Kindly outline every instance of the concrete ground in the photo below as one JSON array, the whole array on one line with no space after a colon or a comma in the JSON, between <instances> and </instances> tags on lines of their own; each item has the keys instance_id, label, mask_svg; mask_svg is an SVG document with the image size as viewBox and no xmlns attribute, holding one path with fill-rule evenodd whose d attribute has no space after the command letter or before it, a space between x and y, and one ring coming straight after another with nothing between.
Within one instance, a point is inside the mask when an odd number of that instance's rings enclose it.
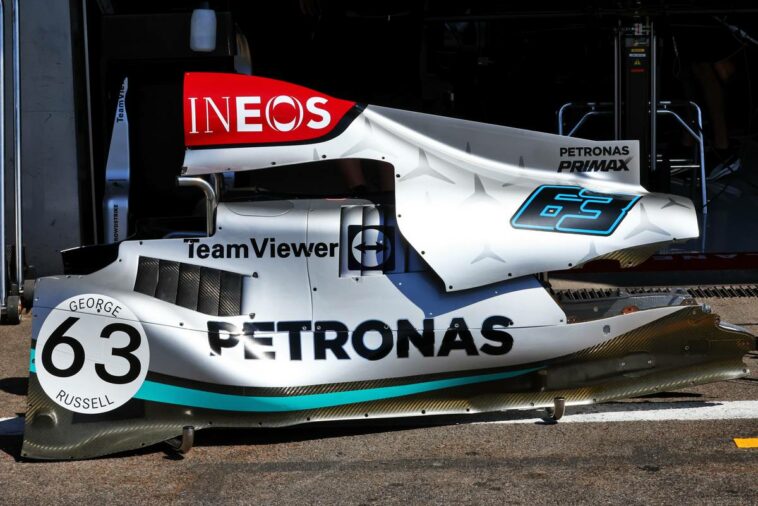
<instances>
[{"instance_id":1,"label":"concrete ground","mask_svg":"<svg viewBox=\"0 0 758 506\"><path fill-rule=\"evenodd\" d=\"M467 418L409 420L393 425L310 426L276 430L206 431L197 434L195 448L182 459L161 446L127 454L87 461L37 463L18 461L21 441L19 420L0 421L0 504L51 503L61 504L170 502L179 503L297 503L404 504L453 502L466 504L501 503L621 503L758 504L758 449L737 449L732 438L758 437L758 407L745 418L744 407L757 405L744 402L742 417L710 420L625 421L544 425L536 412L516 412ZM633 415L642 412L665 413L739 404L733 401L758 401L758 355L745 356L752 377L586 408L568 408L568 415L592 411ZM0 419L24 414L30 328L28 319L16 327L0 327ZM705 299L722 318L758 333L758 299ZM507 423L519 418L528 423Z\"/></svg>"}]
</instances>

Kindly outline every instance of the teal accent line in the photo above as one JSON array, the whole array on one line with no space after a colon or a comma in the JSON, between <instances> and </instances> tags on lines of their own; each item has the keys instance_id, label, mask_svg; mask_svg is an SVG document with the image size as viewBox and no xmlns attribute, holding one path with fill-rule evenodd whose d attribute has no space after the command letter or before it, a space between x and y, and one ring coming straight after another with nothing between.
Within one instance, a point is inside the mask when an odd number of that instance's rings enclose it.
<instances>
[{"instance_id":1,"label":"teal accent line","mask_svg":"<svg viewBox=\"0 0 758 506\"><path fill-rule=\"evenodd\" d=\"M323 408L363 402L380 400L427 392L453 387L499 380L523 375L541 369L537 367L523 370L474 376L430 381L406 385L392 386L350 391L305 395L272 397L231 395L198 390L149 381L145 381L134 397L143 400L218 410L252 412L281 412Z\"/></svg>"},{"instance_id":2,"label":"teal accent line","mask_svg":"<svg viewBox=\"0 0 758 506\"><path fill-rule=\"evenodd\" d=\"M541 369L537 367L523 370L438 380L419 383L340 392L307 395L267 397L263 396L249 396L215 393L149 381L145 381L134 397L149 401L228 411L259 412L281 412L323 408L348 404L393 398L460 386L510 378L526 374ZM30 355L30 373L37 373L34 362L36 350L32 349Z\"/></svg>"}]
</instances>

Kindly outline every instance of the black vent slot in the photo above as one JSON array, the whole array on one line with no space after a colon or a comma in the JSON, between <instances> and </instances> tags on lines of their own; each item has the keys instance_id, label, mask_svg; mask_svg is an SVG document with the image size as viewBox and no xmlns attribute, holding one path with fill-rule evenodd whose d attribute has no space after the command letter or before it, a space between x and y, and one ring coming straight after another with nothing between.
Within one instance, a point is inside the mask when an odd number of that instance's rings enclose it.
<instances>
[{"instance_id":1,"label":"black vent slot","mask_svg":"<svg viewBox=\"0 0 758 506\"><path fill-rule=\"evenodd\" d=\"M138 270L134 287L134 291L195 311L214 316L236 316L241 314L243 275L226 271L178 262L147 257L140 257Z\"/></svg>"}]
</instances>

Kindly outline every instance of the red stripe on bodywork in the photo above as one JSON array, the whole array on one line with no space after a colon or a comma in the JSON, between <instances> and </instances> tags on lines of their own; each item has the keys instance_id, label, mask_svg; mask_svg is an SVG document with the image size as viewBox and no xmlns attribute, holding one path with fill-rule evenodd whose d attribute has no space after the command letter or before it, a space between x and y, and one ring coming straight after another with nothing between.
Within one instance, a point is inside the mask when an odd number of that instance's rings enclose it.
<instances>
[{"instance_id":1,"label":"red stripe on bodywork","mask_svg":"<svg viewBox=\"0 0 758 506\"><path fill-rule=\"evenodd\" d=\"M262 77L219 73L185 73L183 102L185 146L197 146L269 144L301 142L317 139L328 135L356 103L337 99L304 87L281 81Z\"/></svg>"}]
</instances>

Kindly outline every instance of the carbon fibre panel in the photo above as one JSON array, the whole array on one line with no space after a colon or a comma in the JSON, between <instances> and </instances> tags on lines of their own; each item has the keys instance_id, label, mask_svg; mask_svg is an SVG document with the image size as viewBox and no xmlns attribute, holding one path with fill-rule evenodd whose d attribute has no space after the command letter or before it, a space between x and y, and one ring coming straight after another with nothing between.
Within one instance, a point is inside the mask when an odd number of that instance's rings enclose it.
<instances>
[{"instance_id":1,"label":"carbon fibre panel","mask_svg":"<svg viewBox=\"0 0 758 506\"><path fill-rule=\"evenodd\" d=\"M241 274L169 260L140 256L138 269L134 285L134 291L177 305L212 316L234 316L242 314L242 278Z\"/></svg>"}]
</instances>

